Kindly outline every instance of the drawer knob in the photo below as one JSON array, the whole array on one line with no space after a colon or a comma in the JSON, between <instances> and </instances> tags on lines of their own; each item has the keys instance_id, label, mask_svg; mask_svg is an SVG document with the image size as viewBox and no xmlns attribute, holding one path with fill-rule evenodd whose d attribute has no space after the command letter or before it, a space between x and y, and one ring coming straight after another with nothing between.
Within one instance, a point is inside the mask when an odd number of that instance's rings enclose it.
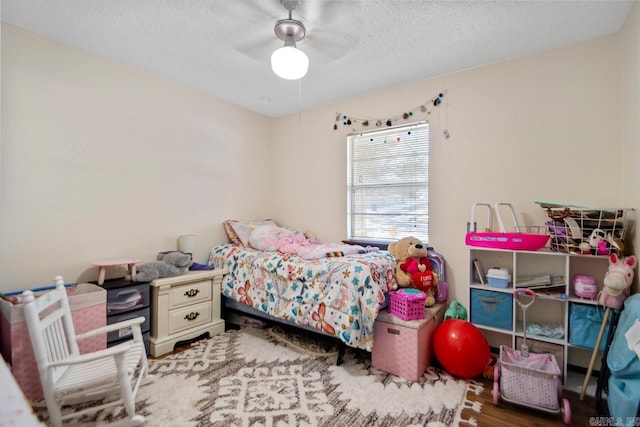
<instances>
[{"instance_id":1,"label":"drawer knob","mask_svg":"<svg viewBox=\"0 0 640 427\"><path fill-rule=\"evenodd\" d=\"M190 289L190 290L185 292L184 295L188 297L193 297L197 295L200 291L199 289Z\"/></svg>"},{"instance_id":2,"label":"drawer knob","mask_svg":"<svg viewBox=\"0 0 640 427\"><path fill-rule=\"evenodd\" d=\"M190 321L195 319L201 314L198 312L192 312L184 316L185 319Z\"/></svg>"}]
</instances>

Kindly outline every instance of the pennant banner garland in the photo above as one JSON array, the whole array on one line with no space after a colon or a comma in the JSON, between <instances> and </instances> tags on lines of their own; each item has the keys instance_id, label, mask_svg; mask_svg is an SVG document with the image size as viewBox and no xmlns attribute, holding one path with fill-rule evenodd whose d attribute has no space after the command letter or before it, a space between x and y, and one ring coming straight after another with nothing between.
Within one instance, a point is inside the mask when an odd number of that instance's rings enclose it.
<instances>
[{"instance_id":1,"label":"pennant banner garland","mask_svg":"<svg viewBox=\"0 0 640 427\"><path fill-rule=\"evenodd\" d=\"M392 116L381 118L362 118L340 113L336 113L335 123L332 129L337 130L339 125L352 127L355 132L356 127L389 127L399 122L414 119L416 115L421 114L430 115L435 108L442 104L446 93L446 90L421 105Z\"/></svg>"}]
</instances>

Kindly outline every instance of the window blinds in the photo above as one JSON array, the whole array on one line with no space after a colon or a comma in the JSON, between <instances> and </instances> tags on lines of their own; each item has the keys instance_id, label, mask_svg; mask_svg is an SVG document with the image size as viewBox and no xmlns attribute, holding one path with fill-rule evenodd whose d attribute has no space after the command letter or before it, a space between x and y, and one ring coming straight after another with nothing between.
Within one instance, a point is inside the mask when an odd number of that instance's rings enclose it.
<instances>
[{"instance_id":1,"label":"window blinds","mask_svg":"<svg viewBox=\"0 0 640 427\"><path fill-rule=\"evenodd\" d=\"M429 125L425 122L417 123L350 135L347 142L347 181L347 209L348 237L354 240L390 241L409 236L413 236L427 243L429 235L428 217L429 149Z\"/></svg>"}]
</instances>

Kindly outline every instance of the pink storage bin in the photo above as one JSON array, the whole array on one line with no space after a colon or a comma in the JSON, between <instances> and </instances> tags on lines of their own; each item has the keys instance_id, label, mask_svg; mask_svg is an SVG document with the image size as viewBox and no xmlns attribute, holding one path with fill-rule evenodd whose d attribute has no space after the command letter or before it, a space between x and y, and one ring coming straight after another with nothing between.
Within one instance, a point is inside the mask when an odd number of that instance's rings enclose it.
<instances>
[{"instance_id":1,"label":"pink storage bin","mask_svg":"<svg viewBox=\"0 0 640 427\"><path fill-rule=\"evenodd\" d=\"M43 398L43 392L25 318L22 304L14 304L4 299L0 299L0 351L5 361L10 364L12 373L26 398L32 402L37 402ZM106 325L106 290L94 284L82 283L67 288L74 326L77 335ZM106 333L79 341L79 349L82 354L106 348Z\"/></svg>"},{"instance_id":2,"label":"pink storage bin","mask_svg":"<svg viewBox=\"0 0 640 427\"><path fill-rule=\"evenodd\" d=\"M404 320L408 320L425 319L424 306L426 299L426 294L423 292L416 289L408 289L401 289L397 291L393 291L389 292L390 301L388 309L389 313Z\"/></svg>"},{"instance_id":3,"label":"pink storage bin","mask_svg":"<svg viewBox=\"0 0 640 427\"><path fill-rule=\"evenodd\" d=\"M433 349L431 343L431 338L435 329L442 321L447 304L437 304L431 307L423 308L424 319L418 320L404 321L384 310L380 311L374 325L374 342L372 352L372 367L414 381L419 381L430 364L433 358Z\"/></svg>"}]
</instances>

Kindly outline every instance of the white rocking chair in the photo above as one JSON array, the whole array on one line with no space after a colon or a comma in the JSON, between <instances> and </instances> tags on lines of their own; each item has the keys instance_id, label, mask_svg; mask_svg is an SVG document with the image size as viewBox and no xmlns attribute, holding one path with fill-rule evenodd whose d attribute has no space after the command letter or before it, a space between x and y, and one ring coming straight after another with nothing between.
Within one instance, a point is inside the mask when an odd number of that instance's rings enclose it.
<instances>
[{"instance_id":1,"label":"white rocking chair","mask_svg":"<svg viewBox=\"0 0 640 427\"><path fill-rule=\"evenodd\" d=\"M62 426L63 421L99 411L109 407L124 405L128 418L112 423L112 425L130 426L142 424L146 419L141 415L135 415L135 396L140 386L153 381L154 377L149 375L146 354L140 327L145 318L141 317L103 327L79 335L75 334L69 302L62 277L58 276L55 280L56 288L36 298L31 291L23 291L24 311L31 341L38 367L45 400L51 424L56 427ZM126 328L131 328L133 333L132 340L94 353L80 354L77 340ZM90 401L97 401L104 398L98 405L63 415L62 407Z\"/></svg>"}]
</instances>

